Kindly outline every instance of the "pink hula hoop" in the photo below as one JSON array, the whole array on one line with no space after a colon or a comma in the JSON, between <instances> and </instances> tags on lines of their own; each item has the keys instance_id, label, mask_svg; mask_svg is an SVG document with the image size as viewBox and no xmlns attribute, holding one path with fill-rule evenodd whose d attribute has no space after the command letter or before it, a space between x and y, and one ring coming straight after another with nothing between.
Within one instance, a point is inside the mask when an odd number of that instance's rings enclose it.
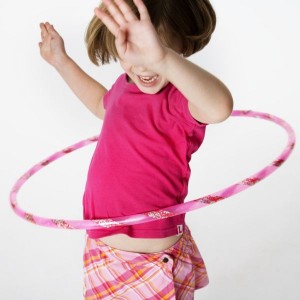
<instances>
[{"instance_id":1,"label":"pink hula hoop","mask_svg":"<svg viewBox=\"0 0 300 300\"><path fill-rule=\"evenodd\" d=\"M147 212L128 216L109 219L87 220L74 220L52 219L36 216L24 211L18 206L17 199L17 195L20 189L28 179L40 170L54 161L74 151L97 141L99 136L93 137L79 142L52 155L34 166L30 169L21 177L17 181L14 185L10 193L10 203L15 213L20 217L34 224L52 228L73 229L89 229L109 228L119 226L125 226L150 222L171 217L189 212L218 202L254 186L257 183L261 181L280 167L287 159L290 155L295 145L295 133L291 126L283 120L275 116L265 113L250 111L236 111L232 112L231 116L250 117L258 118L270 121L284 128L288 135L288 141L287 145L281 154L272 162L258 172L247 178L224 189L206 196L180 204L164 208L166 209Z\"/></svg>"}]
</instances>

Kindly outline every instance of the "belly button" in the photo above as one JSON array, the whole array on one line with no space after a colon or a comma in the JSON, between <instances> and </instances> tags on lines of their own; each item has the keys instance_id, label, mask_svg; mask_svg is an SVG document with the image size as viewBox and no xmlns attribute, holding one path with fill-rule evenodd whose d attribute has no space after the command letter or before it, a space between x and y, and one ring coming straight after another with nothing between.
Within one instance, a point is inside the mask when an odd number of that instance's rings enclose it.
<instances>
[{"instance_id":1,"label":"belly button","mask_svg":"<svg viewBox=\"0 0 300 300\"><path fill-rule=\"evenodd\" d=\"M170 260L166 257L164 257L163 260L164 263L166 263Z\"/></svg>"}]
</instances>

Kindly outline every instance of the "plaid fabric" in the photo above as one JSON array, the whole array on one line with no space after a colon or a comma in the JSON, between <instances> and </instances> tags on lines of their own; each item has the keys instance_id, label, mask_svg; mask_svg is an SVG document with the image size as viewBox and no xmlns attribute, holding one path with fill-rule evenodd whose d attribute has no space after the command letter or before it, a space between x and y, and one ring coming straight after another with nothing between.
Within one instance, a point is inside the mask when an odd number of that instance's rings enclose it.
<instances>
[{"instance_id":1,"label":"plaid fabric","mask_svg":"<svg viewBox=\"0 0 300 300\"><path fill-rule=\"evenodd\" d=\"M181 239L172 247L161 252L153 253L139 253L129 252L109 247L98 239L93 239L87 238L84 256L84 296L86 300L105 299L136 300L140 299L147 300L187 300L194 299L194 290L206 286L209 282L204 262L187 226L185 226L185 230Z\"/></svg>"}]
</instances>

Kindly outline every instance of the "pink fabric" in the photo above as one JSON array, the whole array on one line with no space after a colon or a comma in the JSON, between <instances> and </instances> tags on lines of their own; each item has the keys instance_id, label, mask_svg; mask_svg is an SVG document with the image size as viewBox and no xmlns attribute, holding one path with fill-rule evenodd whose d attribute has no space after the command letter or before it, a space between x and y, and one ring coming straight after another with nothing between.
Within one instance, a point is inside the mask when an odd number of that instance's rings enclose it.
<instances>
[{"instance_id":1,"label":"pink fabric","mask_svg":"<svg viewBox=\"0 0 300 300\"><path fill-rule=\"evenodd\" d=\"M161 91L154 95L144 94L133 84L127 82L126 74L122 74L104 97L104 106L106 111L100 137L90 165L83 202L85 219L96 219L120 217L160 209L177 204L183 203L188 191L188 182L190 175L189 163L191 156L200 146L203 140L206 126L193 119L188 108L188 102L180 92L170 83ZM123 233L135 238L160 238L178 234L178 229L183 227L185 214L157 221L153 223L106 229L88 230L90 238L98 238L119 233Z\"/></svg>"},{"instance_id":2,"label":"pink fabric","mask_svg":"<svg viewBox=\"0 0 300 300\"><path fill-rule=\"evenodd\" d=\"M175 245L163 251L154 253L137 253L124 251L108 246L98 239L93 239L87 238L84 256L84 296L85 300L108 299L159 300L193 300L195 290L205 287L209 282L205 264L196 244L192 237L188 228L186 227L182 237Z\"/></svg>"},{"instance_id":3,"label":"pink fabric","mask_svg":"<svg viewBox=\"0 0 300 300\"><path fill-rule=\"evenodd\" d=\"M20 218L37 225L53 228L57 228L70 230L79 229L97 229L101 227L108 228L129 225L134 225L146 223L155 220L167 218L193 211L219 202L256 185L256 184L272 174L289 158L295 146L295 132L289 124L281 118L265 113L248 110L236 110L232 112L232 116L237 117L246 117L262 119L275 123L284 129L287 135L288 139L287 143L283 150L273 161L254 174L237 183L231 185L223 189L205 196L184 203L178 204L159 210L149 212L130 215L114 218L91 220L87 219L83 220L57 219L38 216L24 210L18 205L17 197L20 190L23 186L31 177L44 168L62 157L99 140L97 136L82 140L55 153L36 164L24 173L15 183L11 190L9 198L12 209Z\"/></svg>"}]
</instances>

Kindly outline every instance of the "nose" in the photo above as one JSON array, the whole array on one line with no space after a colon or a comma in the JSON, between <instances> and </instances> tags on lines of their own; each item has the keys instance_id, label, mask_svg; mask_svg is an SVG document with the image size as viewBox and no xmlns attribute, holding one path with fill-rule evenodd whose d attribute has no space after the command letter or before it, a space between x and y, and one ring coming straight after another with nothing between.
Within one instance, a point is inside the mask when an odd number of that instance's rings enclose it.
<instances>
[{"instance_id":1,"label":"nose","mask_svg":"<svg viewBox=\"0 0 300 300\"><path fill-rule=\"evenodd\" d=\"M140 66L136 67L133 67L133 70L134 72L139 74L147 71L148 70L144 67Z\"/></svg>"}]
</instances>

